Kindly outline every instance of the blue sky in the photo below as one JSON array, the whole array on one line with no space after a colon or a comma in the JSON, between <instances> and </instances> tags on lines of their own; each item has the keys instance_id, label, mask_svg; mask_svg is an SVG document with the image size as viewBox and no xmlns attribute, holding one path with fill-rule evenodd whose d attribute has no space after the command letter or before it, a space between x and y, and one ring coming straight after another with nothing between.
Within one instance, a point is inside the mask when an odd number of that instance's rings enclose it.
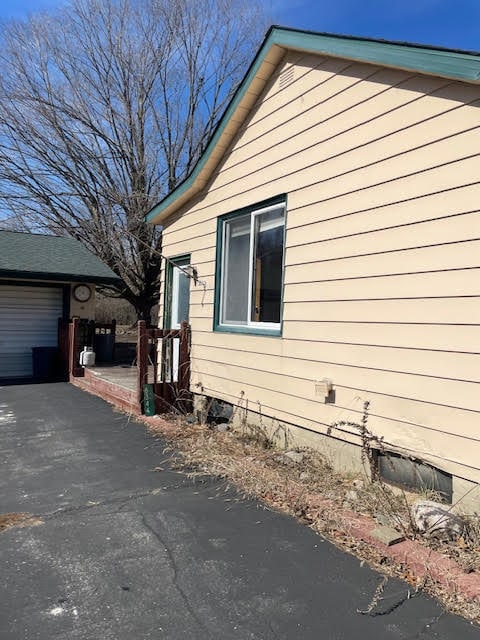
<instances>
[{"instance_id":1,"label":"blue sky","mask_svg":"<svg viewBox=\"0 0 480 640\"><path fill-rule=\"evenodd\" d=\"M311 30L412 42L473 50L480 50L480 0L329 0L325 1L305 0L264 0L272 14L273 21L283 25Z\"/></svg>"},{"instance_id":2,"label":"blue sky","mask_svg":"<svg viewBox=\"0 0 480 640\"><path fill-rule=\"evenodd\" d=\"M262 0L272 22L281 25L311 30L405 41L480 51L480 0L288 0ZM32 12L44 10L62 4L62 0L0 0L0 19L21 18Z\"/></svg>"},{"instance_id":3,"label":"blue sky","mask_svg":"<svg viewBox=\"0 0 480 640\"><path fill-rule=\"evenodd\" d=\"M54 0L0 0L0 18L3 19L17 18L18 19L26 17L30 13L34 13L39 11L46 10L62 3Z\"/></svg>"}]
</instances>

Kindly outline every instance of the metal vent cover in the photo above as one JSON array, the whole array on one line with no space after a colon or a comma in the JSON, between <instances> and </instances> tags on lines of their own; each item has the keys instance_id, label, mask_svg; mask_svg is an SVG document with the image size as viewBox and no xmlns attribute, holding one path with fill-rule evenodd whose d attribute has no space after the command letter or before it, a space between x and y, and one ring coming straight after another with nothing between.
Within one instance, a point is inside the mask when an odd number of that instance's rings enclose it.
<instances>
[{"instance_id":1,"label":"metal vent cover","mask_svg":"<svg viewBox=\"0 0 480 640\"><path fill-rule=\"evenodd\" d=\"M279 88L282 89L289 85L293 80L294 78L294 66L290 66L281 73L279 77Z\"/></svg>"}]
</instances>

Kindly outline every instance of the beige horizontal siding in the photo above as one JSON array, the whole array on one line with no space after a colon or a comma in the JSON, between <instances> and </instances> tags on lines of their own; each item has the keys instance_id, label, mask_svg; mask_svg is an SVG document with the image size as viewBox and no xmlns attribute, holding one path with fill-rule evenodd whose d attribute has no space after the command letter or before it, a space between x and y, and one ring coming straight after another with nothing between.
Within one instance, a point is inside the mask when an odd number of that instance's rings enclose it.
<instances>
[{"instance_id":1,"label":"beige horizontal siding","mask_svg":"<svg viewBox=\"0 0 480 640\"><path fill-rule=\"evenodd\" d=\"M414 299L362 300L308 302L286 304L283 317L284 322L295 321L316 321L320 319L330 321L340 321L344 320L362 322L371 322L414 323L429 324L433 323L450 324L480 324L480 309L479 298L450 298L426 299L418 298Z\"/></svg>"},{"instance_id":2,"label":"beige horizontal siding","mask_svg":"<svg viewBox=\"0 0 480 640\"><path fill-rule=\"evenodd\" d=\"M244 146L262 135L269 134L283 122L289 122L289 129L285 136L287 137L301 119L304 121L297 126L303 126L307 123L322 122L329 119L333 134L365 124L403 106L419 101L428 102L428 96L435 93L439 100L434 103L436 108L446 107L445 98L451 105L458 96L462 102L470 102L468 98L472 93L450 91L446 99L442 92L443 88L452 84L443 79L414 76L404 72L395 72L357 63L346 64L341 61L331 61L329 70L319 68L310 76L303 92L294 82L282 91L284 106L272 113L269 102L260 105L256 116L246 125L246 129L229 157L227 162L234 161ZM265 106L269 113L269 117L265 117ZM422 115L421 105L418 114ZM392 82L388 84L388 77Z\"/></svg>"},{"instance_id":3,"label":"beige horizontal siding","mask_svg":"<svg viewBox=\"0 0 480 640\"><path fill-rule=\"evenodd\" d=\"M205 210L193 211L191 225L196 226L199 221L238 209L281 193L289 193L289 205L295 210L308 206L312 217L302 216L302 224L329 217L363 212L373 208L386 207L398 202L416 198L424 198L430 194L436 194L467 185L478 185L473 194L478 193L479 176L478 178L479 155L474 157L449 157L443 165L441 159L437 159L437 165L411 171L406 163L401 175L393 177L387 172L382 175L382 169L362 169L357 172L353 181L344 176L321 182L321 172L313 167L290 179L288 173L281 176L266 175L264 180L256 181L256 172L252 173L230 189L226 188L224 195ZM474 199L464 211L476 208ZM363 185L359 180L359 176L366 178ZM185 220L179 229L186 229Z\"/></svg>"},{"instance_id":4,"label":"beige horizontal siding","mask_svg":"<svg viewBox=\"0 0 480 640\"><path fill-rule=\"evenodd\" d=\"M283 338L299 340L298 336L304 336L310 340L317 340L319 344L326 342L334 344L358 344L385 347L395 347L399 349L416 349L428 351L440 351L454 354L457 352L480 353L480 325L463 325L460 330L458 325L446 324L401 324L397 321L392 323L368 322L361 322L354 320L335 322L321 321L310 323L293 321L285 323L283 329ZM398 359L401 353L396 353ZM430 354L426 353L427 359Z\"/></svg>"},{"instance_id":5,"label":"beige horizontal siding","mask_svg":"<svg viewBox=\"0 0 480 640\"><path fill-rule=\"evenodd\" d=\"M392 419L392 407L394 407L397 421L411 427L417 426L432 433L442 433L457 437L461 440L478 441L479 435L474 425L478 418L478 411L470 411L454 405L435 403L435 410L438 415L438 421L432 426L430 418L433 404L426 401L399 395L395 393L382 393L361 384L363 379L356 377L356 386L336 385L335 403L325 403L323 399L315 396L315 381L290 376L286 384L284 374L269 372L269 376L265 380L253 377L251 373L252 367L245 367L238 364L232 365L211 357L206 361L193 356L192 366L199 376L204 372L208 375L229 378L237 383L236 394L239 398L242 391L250 402L260 402L271 407L270 400L266 392L284 395L283 400L276 396L276 407L281 410L296 412L304 418L309 418L327 426L334 421L345 418L345 413L351 412L351 419L357 421L362 412L363 404L366 399L371 400L371 411L377 418ZM256 390L254 394L245 394L248 387ZM458 423L459 411L463 422ZM353 427L350 433L357 433ZM276 414L266 413L271 416ZM314 412L309 415L308 411Z\"/></svg>"},{"instance_id":6,"label":"beige horizontal siding","mask_svg":"<svg viewBox=\"0 0 480 640\"><path fill-rule=\"evenodd\" d=\"M258 154L258 160L263 163L263 171L282 170L284 164L292 160L297 154L301 154L303 163L317 163L318 169L327 169L333 177L347 167L363 166L366 162L365 147L368 147L368 163L372 165L392 156L409 157L414 151L415 162L424 163L417 150L429 144L429 151L434 154L435 145L450 144L457 144L451 137L463 134L474 144L475 134L469 132L478 127L477 106L462 107L462 119L458 118L458 106L445 105L444 110L451 109L446 113L440 110L441 115L434 117L428 104L423 104L424 114L416 103L403 108L404 114L397 114L402 123L402 129L398 130L398 122L394 125L391 117L386 119L386 123L376 120L355 129L335 131L331 121L315 125L296 133L292 132L291 139L274 144L276 137L280 137L281 132L270 132L266 140L259 140L253 150ZM223 186L244 177L243 166L246 160L223 170L211 192L219 191ZM275 158L282 158L282 162L274 163ZM409 140L404 133L408 133L413 137ZM368 110L368 105L363 104L363 108ZM325 168L321 164L329 162Z\"/></svg>"},{"instance_id":7,"label":"beige horizontal siding","mask_svg":"<svg viewBox=\"0 0 480 640\"><path fill-rule=\"evenodd\" d=\"M392 200L376 206L362 208L357 206L342 209L328 201L325 205L318 201L308 202L297 193L289 201L290 225L292 229L301 226L314 225L321 221L325 222L336 221L348 225L352 232L380 228L395 224L419 223L433 219L469 212L478 209L476 203L479 193L480 180L475 179L469 182L465 181L445 188L442 183L428 185L428 189L423 192L412 195L398 192Z\"/></svg>"},{"instance_id":8,"label":"beige horizontal siding","mask_svg":"<svg viewBox=\"0 0 480 640\"><path fill-rule=\"evenodd\" d=\"M316 148L301 153L301 157L296 160L297 170L292 173L292 158L280 160L271 166L264 166L256 172L256 178L260 184L278 183L287 175L296 180L296 189L316 185L321 191L324 200L356 191L371 188L383 183L406 179L420 172L435 171L435 169L449 165L452 172L467 170L469 163L479 165L479 155L474 136L470 130L451 139L442 140L400 155L366 163L365 152L358 151L356 161L350 162L348 158L341 156L320 164L318 158L319 153ZM224 187L231 189L234 185L240 192L251 188L251 182L243 175L228 182ZM222 197L223 186L217 193Z\"/></svg>"},{"instance_id":9,"label":"beige horizontal siding","mask_svg":"<svg viewBox=\"0 0 480 640\"><path fill-rule=\"evenodd\" d=\"M479 157L465 159L431 168L427 171L410 173L406 167L403 175L391 180L370 181L362 187L351 188L349 181L344 179L342 184L329 184L328 189L316 184L308 185L301 189L294 189L290 192L296 208L315 203L319 216L330 217L333 211L338 215L347 213L365 211L369 209L388 206L392 202L422 197L451 189L455 189L466 184L479 184L478 168L479 164ZM475 203L471 202L468 210L475 208Z\"/></svg>"},{"instance_id":10,"label":"beige horizontal siding","mask_svg":"<svg viewBox=\"0 0 480 640\"><path fill-rule=\"evenodd\" d=\"M180 227L180 221L178 225L166 227L164 235L164 243L163 248L166 249L172 245L176 245L182 242L186 242L191 244L192 235L191 226L184 226ZM210 236L215 237L217 222L215 216L212 215L207 219L202 218L194 227L195 233L195 237L203 243L204 238ZM178 253L176 248L173 250Z\"/></svg>"},{"instance_id":11,"label":"beige horizontal siding","mask_svg":"<svg viewBox=\"0 0 480 640\"><path fill-rule=\"evenodd\" d=\"M285 173L285 167L294 162L298 163L297 173L304 184L311 184L311 173L306 170L314 166L322 184L329 180L337 179L341 176L348 176L352 189L358 184L356 179L361 169L373 172L377 181L396 178L403 173L422 171L437 165L438 154L445 154L445 161L456 160L477 152L475 138L479 136L477 109L473 109L460 120L456 111L443 118L438 118L414 127L408 132L415 140L414 148L405 133L405 129L396 135L383 136L372 142L368 143L358 138L358 131L355 137L355 146L352 150L352 132L347 132L341 139L335 137L319 142L311 143L315 139L315 129L308 130L300 136L296 136L285 144L283 149L279 146L275 148L273 157L268 158L268 152L257 153L258 159L263 164L262 171L257 174L260 181L272 180ZM232 185L238 182L241 189L243 177L243 162L230 171L221 173L224 183ZM455 130L450 125L449 120L456 123ZM219 183L217 192L221 194L221 186ZM275 160L280 156L284 159L281 161ZM365 132L367 139L372 134ZM449 135L443 135L446 128Z\"/></svg>"},{"instance_id":12,"label":"beige horizontal siding","mask_svg":"<svg viewBox=\"0 0 480 640\"><path fill-rule=\"evenodd\" d=\"M210 361L201 363L200 371L193 364L192 375L192 385L197 391L202 388L204 392L245 407L248 399L248 408L269 417L273 416L281 422L291 423L324 434L330 425L339 420L349 419L360 422L364 398L368 398L374 407L379 401L379 396L370 390L350 392L351 403L327 405L317 400L307 400L292 393L291 379L280 391L268 389L256 383L259 379L252 379L251 370L243 373L239 367L222 367ZM451 410L452 419L468 425L459 433L444 433L436 428L431 430L423 426L394 419L400 414L395 402L390 397L388 417L378 416L373 410L369 422L369 428L375 433L385 435L385 445L415 455L453 473L480 483L478 468L479 443L475 436L469 436L468 429L474 434L472 417L468 411L456 408ZM337 437L359 444L359 436L353 428L350 432L336 432ZM432 405L425 405L425 417L431 416Z\"/></svg>"},{"instance_id":13,"label":"beige horizontal siding","mask_svg":"<svg viewBox=\"0 0 480 640\"><path fill-rule=\"evenodd\" d=\"M353 129L349 128L344 131L340 126L336 132L331 120L319 120L313 113L311 122L299 121L298 131L292 131L289 138L285 140L281 137L282 127L267 133L244 148L244 157L235 158L236 163L230 163L221 174L221 182L215 185L217 189L224 183L241 175L241 168L248 159L248 155L251 151L258 155L258 160L269 166L272 162L272 149L277 157L289 158L318 146L319 162L325 162L330 158L347 155L353 160L361 149L368 145L370 163L392 155L411 151L412 144L403 134L408 133L415 137L415 148L440 140L446 135L451 136L479 125L476 116L478 101L470 106L462 106L446 104L441 108L437 105L438 114L433 114L426 104L424 115L416 103L401 108L406 112L398 115L402 122L402 129L392 123L392 118L385 117L385 122L378 119ZM462 112L462 119L457 118L459 108ZM364 104L363 108L368 110L368 105Z\"/></svg>"},{"instance_id":14,"label":"beige horizontal siding","mask_svg":"<svg viewBox=\"0 0 480 640\"><path fill-rule=\"evenodd\" d=\"M420 298L470 296L475 295L480 299L480 268L451 271L443 271L432 273L418 273L402 275L353 278L355 279L285 284L284 303L303 301L352 300L386 299L395 298Z\"/></svg>"},{"instance_id":15,"label":"beige horizontal siding","mask_svg":"<svg viewBox=\"0 0 480 640\"><path fill-rule=\"evenodd\" d=\"M337 73L342 68L362 67L363 72L350 70L349 80L352 86L350 91L344 90L339 93L322 78L317 78L317 84L299 88L299 82L295 81L281 92L275 83L268 98L262 102L222 168L221 174L227 174L230 168L236 164L235 154L251 142L250 136L256 139L264 135L270 140L272 136L272 128L265 119L262 109L267 109L281 140L289 138L282 123L288 122L288 135L292 129L292 122L297 121L305 128L305 122L313 123L331 116L336 124L329 120L326 125L331 137L337 137L343 130L346 134L347 145L356 146L350 142L352 135L358 136L358 130L352 133L352 126L370 127L371 131L366 131L366 140L377 137L382 128L377 119L381 117L394 132L405 126L406 114L395 111L405 104L408 108L413 122L421 120L424 107L426 117L432 117L435 108L438 112L460 107L463 103L479 98L475 88L459 84L446 87L449 83L441 79L421 77L409 78L408 74L383 69L379 71L368 65L353 65L340 60L331 60L326 63L334 72L329 71L329 78L344 83L347 75ZM346 101L345 105L333 103L330 115L325 111L326 107L319 92L319 83L330 104L335 95ZM269 105L277 94L282 96L283 108L274 110ZM320 110L319 114L308 112L308 105L303 109L307 94L313 105ZM362 92L368 85L374 93L371 100L365 102ZM324 73L321 68L307 74L312 83L316 75ZM247 152L247 157L254 157L256 150L251 148ZM377 94L379 85L382 89L381 100ZM352 103L358 107L345 110ZM467 106L463 106L463 112L466 116ZM436 91L435 96L424 95ZM286 106L290 108L291 112L285 111ZM351 76L355 81L352 85ZM308 113L308 118L303 114Z\"/></svg>"},{"instance_id":16,"label":"beige horizontal siding","mask_svg":"<svg viewBox=\"0 0 480 640\"><path fill-rule=\"evenodd\" d=\"M395 348L390 353L371 347L336 345L323 345L317 350L310 344L302 352L297 344L294 349L285 348L285 353L282 357L260 354L255 362L248 351L234 352L224 349L219 356L219 349L196 346L192 351L192 358L208 362L210 358L220 366L240 367L246 370L261 371L262 387L279 391L285 388L285 376L292 378L290 390L301 397L305 397L305 385L313 391L314 381L327 376L336 384L353 388L365 388L379 393L441 404L447 404L475 411L479 409L477 394L479 387L478 381L478 367L480 360L479 355L459 354L449 357L445 354L431 353L427 359L424 353L402 353L401 363L396 357ZM465 373L474 373L473 381L456 380L455 376L463 376L461 364L466 364ZM292 352L305 355L317 352L319 356L317 361L300 356L291 356ZM434 364L439 362L443 373L453 377L443 378L435 369ZM452 365L450 371L446 364ZM442 401L438 400L440 392Z\"/></svg>"},{"instance_id":17,"label":"beige horizontal siding","mask_svg":"<svg viewBox=\"0 0 480 640\"><path fill-rule=\"evenodd\" d=\"M263 414L322 433L337 419L359 420L365 399L371 402L370 428L394 447L402 448L458 475L480 481L480 437L477 424L480 417L480 204L480 88L362 64L294 53L282 63L212 179L207 192L181 214L165 222L163 252L171 257L189 252L204 285L191 288L192 388L201 383L206 393L234 402L241 397L254 409L260 403ZM282 338L212 332L217 217L282 193L287 193L286 263ZM315 381L330 377L336 391L335 403L326 404L315 395ZM293 73L293 79L282 90L278 81L283 72ZM358 438L354 433L341 436L353 442Z\"/></svg>"},{"instance_id":18,"label":"beige horizontal siding","mask_svg":"<svg viewBox=\"0 0 480 640\"><path fill-rule=\"evenodd\" d=\"M465 215L460 221L455 217L451 217L425 222L420 225L411 225L388 229L368 232L356 237L349 236L330 239L318 237L319 226L306 228L301 235L297 232L294 245L291 244L291 238L289 233L286 255L286 264L296 264L307 261L311 258L319 258L325 260L348 256L391 251L433 245L459 243L473 239L480 239L480 216L478 212Z\"/></svg>"},{"instance_id":19,"label":"beige horizontal siding","mask_svg":"<svg viewBox=\"0 0 480 640\"><path fill-rule=\"evenodd\" d=\"M284 288L284 305L342 301L375 301L390 300L444 298L449 299L459 297L476 297L480 301L480 269L464 269L462 270L388 276L381 276L370 278L365 277L340 280L286 284ZM214 303L214 288L205 288L198 286L192 292L192 304L209 305ZM213 278L206 278L205 282L208 286Z\"/></svg>"},{"instance_id":20,"label":"beige horizontal siding","mask_svg":"<svg viewBox=\"0 0 480 640\"><path fill-rule=\"evenodd\" d=\"M362 323L354 320L342 322L319 321L315 323L297 322L288 322L283 325L282 340L267 338L253 335L249 336L249 352L283 357L287 345L293 357L300 357L297 348L306 350L314 358L315 349L322 350L325 342L335 345L355 345L393 348L423 352L436 351L453 354L457 352L480 354L480 325L463 325L460 332L457 325L433 324L420 325L416 324L382 323ZM205 334L197 336L198 344L213 348L221 347L239 350L245 348L245 336L239 334L219 333L211 333L211 322L206 328L200 319L194 330Z\"/></svg>"},{"instance_id":21,"label":"beige horizontal siding","mask_svg":"<svg viewBox=\"0 0 480 640\"><path fill-rule=\"evenodd\" d=\"M322 259L321 252L317 251L317 256L310 256L307 261L296 264L289 264L285 274L286 282L290 283L312 281L316 276L316 281L350 278L382 276L392 276L396 274L411 273L422 273L430 271L444 272L449 270L477 268L480 264L480 240L466 240L461 243L442 243L431 246L423 246L410 249L401 248L362 255L359 250L361 246L359 238L358 255L344 256L326 260Z\"/></svg>"},{"instance_id":22,"label":"beige horizontal siding","mask_svg":"<svg viewBox=\"0 0 480 640\"><path fill-rule=\"evenodd\" d=\"M278 80L274 81L266 99L262 100L247 124L242 127L242 138L231 153L237 153L245 145L254 139L274 122L279 120L284 121L294 118L297 114L293 103L299 93L301 93L301 101L299 105L303 112L316 107L319 103L332 98L358 82L359 78L363 79L368 75L375 72L378 68L338 59L319 59L317 64L304 73L296 67L293 80L286 88L279 90L279 80L282 70L277 73ZM401 79L405 79L407 74L403 74Z\"/></svg>"},{"instance_id":23,"label":"beige horizontal siding","mask_svg":"<svg viewBox=\"0 0 480 640\"><path fill-rule=\"evenodd\" d=\"M294 245L296 228L327 221L324 235L338 235L345 232L366 231L388 226L414 223L477 210L480 193L480 179L473 174L474 179L469 182L459 179L457 184L445 187L443 183L429 185L422 193L410 194L405 195L402 191L396 191L391 201L363 208L359 207L355 198L351 199L352 208L340 207L337 199L334 207L329 199L325 204L318 200L318 192L314 201L304 199L301 192L289 193L288 219L289 237ZM181 243L186 241L186 246L191 247L192 229L198 243L205 247L211 238L211 244L215 245L216 222L219 211L218 207L210 207L200 215L196 222L192 221L188 226L183 220L176 225L166 229L164 249L170 255L179 255L182 251ZM237 203L231 203L219 210L223 213L237 208Z\"/></svg>"}]
</instances>

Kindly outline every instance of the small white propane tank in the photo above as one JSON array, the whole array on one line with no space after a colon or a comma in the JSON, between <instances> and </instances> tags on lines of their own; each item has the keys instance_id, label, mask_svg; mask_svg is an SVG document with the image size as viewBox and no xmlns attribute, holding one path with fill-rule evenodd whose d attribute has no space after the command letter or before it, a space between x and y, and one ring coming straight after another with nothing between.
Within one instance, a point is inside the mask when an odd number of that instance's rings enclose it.
<instances>
[{"instance_id":1,"label":"small white propane tank","mask_svg":"<svg viewBox=\"0 0 480 640\"><path fill-rule=\"evenodd\" d=\"M80 354L80 365L84 367L89 366L95 366L95 353L92 347L85 346L83 350Z\"/></svg>"}]
</instances>

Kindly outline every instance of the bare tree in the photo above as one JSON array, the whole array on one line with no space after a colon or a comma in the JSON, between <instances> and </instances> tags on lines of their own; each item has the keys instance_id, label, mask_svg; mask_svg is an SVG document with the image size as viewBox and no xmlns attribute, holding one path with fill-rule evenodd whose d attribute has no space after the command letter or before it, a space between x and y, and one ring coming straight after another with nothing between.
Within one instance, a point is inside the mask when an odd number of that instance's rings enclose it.
<instances>
[{"instance_id":1,"label":"bare tree","mask_svg":"<svg viewBox=\"0 0 480 640\"><path fill-rule=\"evenodd\" d=\"M236 0L76 0L54 13L35 16L26 21L5 24L0 38L0 198L10 223L25 228L70 235L82 241L121 277L125 286L111 293L125 297L135 308L139 318L150 320L151 307L158 301L161 231L144 223L145 213L192 170L245 71L265 26L260 2Z\"/></svg>"}]
</instances>

